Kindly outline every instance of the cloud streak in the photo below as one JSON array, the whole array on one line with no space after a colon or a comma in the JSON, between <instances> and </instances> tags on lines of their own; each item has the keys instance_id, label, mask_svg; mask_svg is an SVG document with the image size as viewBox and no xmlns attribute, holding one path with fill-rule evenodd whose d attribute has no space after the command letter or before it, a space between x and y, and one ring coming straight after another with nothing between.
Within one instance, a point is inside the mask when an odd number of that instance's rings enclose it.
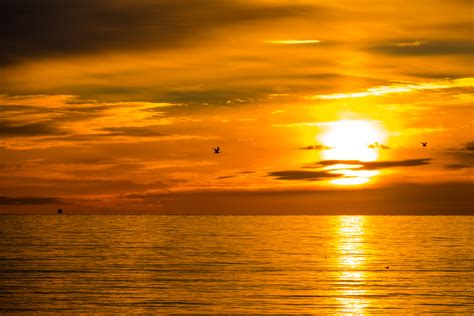
<instances>
[{"instance_id":1,"label":"cloud streak","mask_svg":"<svg viewBox=\"0 0 474 316\"><path fill-rule=\"evenodd\" d=\"M467 40L449 41L417 41L419 40L411 41L402 41L394 43L385 44L373 46L369 50L377 53L400 56L419 56L440 55L463 54L474 54L474 47L471 39Z\"/></svg>"},{"instance_id":2,"label":"cloud streak","mask_svg":"<svg viewBox=\"0 0 474 316\"><path fill-rule=\"evenodd\" d=\"M393 94L404 94L424 91L429 90L437 90L455 88L467 88L474 87L474 78L460 78L462 79L444 80L431 82L411 83L398 83L390 85L373 87L364 91L348 93L342 93L319 95L308 97L312 99L331 100L340 99L359 98L375 96L378 97Z\"/></svg>"},{"instance_id":3,"label":"cloud streak","mask_svg":"<svg viewBox=\"0 0 474 316\"><path fill-rule=\"evenodd\" d=\"M295 170L285 170L283 171L277 171L269 172L268 175L269 177L273 177L278 180L296 180L317 181L331 179L340 177L341 176L336 174L325 171L317 171Z\"/></svg>"},{"instance_id":4,"label":"cloud streak","mask_svg":"<svg viewBox=\"0 0 474 316\"><path fill-rule=\"evenodd\" d=\"M322 42L321 40L313 40L315 39L309 40L301 40L292 39L288 40L266 40L262 42L266 44L286 45L307 45L318 44Z\"/></svg>"},{"instance_id":5,"label":"cloud streak","mask_svg":"<svg viewBox=\"0 0 474 316\"><path fill-rule=\"evenodd\" d=\"M0 135L3 139L3 145L17 147L19 138L23 147L45 146L48 142L54 145L76 142L101 142L106 138L122 139L157 138L166 137L176 139L183 135L178 135L164 131L166 127L176 123L177 117L170 118L165 109L177 106L178 104L145 102L102 102L91 100L81 100L74 96L59 95L57 96L39 95L15 97L0 96Z\"/></svg>"}]
</instances>

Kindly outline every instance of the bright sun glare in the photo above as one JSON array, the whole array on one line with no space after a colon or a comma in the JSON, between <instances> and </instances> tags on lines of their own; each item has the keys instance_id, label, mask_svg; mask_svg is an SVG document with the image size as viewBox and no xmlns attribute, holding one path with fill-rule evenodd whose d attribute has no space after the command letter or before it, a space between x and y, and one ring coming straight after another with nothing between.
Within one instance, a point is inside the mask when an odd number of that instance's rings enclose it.
<instances>
[{"instance_id":1,"label":"bright sun glare","mask_svg":"<svg viewBox=\"0 0 474 316\"><path fill-rule=\"evenodd\" d=\"M325 160L347 160L374 161L378 159L379 151L376 144L383 144L385 140L386 135L380 123L375 121L353 120L342 120L340 121L327 123L327 130L318 138L322 144L331 148L330 150L323 151L322 155ZM346 177L337 179L330 181L334 184L343 185L354 185L369 182L371 177L377 175L379 171L372 171L352 169L354 166L342 164L337 167L328 167L335 173L343 175Z\"/></svg>"}]
</instances>

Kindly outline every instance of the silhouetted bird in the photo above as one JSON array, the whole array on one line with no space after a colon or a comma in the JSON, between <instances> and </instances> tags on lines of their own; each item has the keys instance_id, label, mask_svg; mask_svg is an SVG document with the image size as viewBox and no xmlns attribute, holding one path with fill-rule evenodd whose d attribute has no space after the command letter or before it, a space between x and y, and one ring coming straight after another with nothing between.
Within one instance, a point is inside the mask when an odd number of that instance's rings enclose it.
<instances>
[{"instance_id":1,"label":"silhouetted bird","mask_svg":"<svg viewBox=\"0 0 474 316\"><path fill-rule=\"evenodd\" d=\"M423 147L427 147L427 144L429 143L425 142L421 142L421 143Z\"/></svg>"},{"instance_id":2,"label":"silhouetted bird","mask_svg":"<svg viewBox=\"0 0 474 316\"><path fill-rule=\"evenodd\" d=\"M215 154L219 154L220 152L220 147L218 146L215 148L211 148L213 149Z\"/></svg>"},{"instance_id":3,"label":"silhouetted bird","mask_svg":"<svg viewBox=\"0 0 474 316\"><path fill-rule=\"evenodd\" d=\"M62 209L58 209L57 212L57 214L62 214L63 212L63 210Z\"/></svg>"}]
</instances>

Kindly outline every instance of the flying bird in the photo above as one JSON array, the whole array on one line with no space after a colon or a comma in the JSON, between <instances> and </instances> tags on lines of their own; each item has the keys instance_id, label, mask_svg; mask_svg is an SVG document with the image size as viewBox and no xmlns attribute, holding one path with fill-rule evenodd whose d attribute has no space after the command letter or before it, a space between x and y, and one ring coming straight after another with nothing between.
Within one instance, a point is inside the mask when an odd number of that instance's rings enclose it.
<instances>
[{"instance_id":1,"label":"flying bird","mask_svg":"<svg viewBox=\"0 0 474 316\"><path fill-rule=\"evenodd\" d=\"M220 147L218 146L215 148L211 148L213 149L215 154L219 154L220 152Z\"/></svg>"},{"instance_id":2,"label":"flying bird","mask_svg":"<svg viewBox=\"0 0 474 316\"><path fill-rule=\"evenodd\" d=\"M421 142L421 143L423 147L427 147L428 142Z\"/></svg>"}]
</instances>

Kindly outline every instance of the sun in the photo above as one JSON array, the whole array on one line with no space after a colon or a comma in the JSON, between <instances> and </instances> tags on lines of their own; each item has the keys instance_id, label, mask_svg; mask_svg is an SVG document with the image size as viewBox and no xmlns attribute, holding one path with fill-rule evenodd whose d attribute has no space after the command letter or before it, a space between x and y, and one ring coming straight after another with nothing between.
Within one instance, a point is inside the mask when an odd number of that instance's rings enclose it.
<instances>
[{"instance_id":1,"label":"sun","mask_svg":"<svg viewBox=\"0 0 474 316\"><path fill-rule=\"evenodd\" d=\"M339 121L326 123L327 128L323 134L319 136L319 140L323 145L332 148L324 152L324 158L334 160L349 160L372 161L378 159L378 152L377 148L370 148L375 144L383 144L385 140L386 135L380 123L376 121L358 120L343 120Z\"/></svg>"},{"instance_id":2,"label":"sun","mask_svg":"<svg viewBox=\"0 0 474 316\"><path fill-rule=\"evenodd\" d=\"M357 185L364 184L370 181L372 177L378 175L381 171L373 170L358 170L357 161L374 161L378 159L380 144L384 144L386 138L386 134L380 123L375 121L355 120L343 120L339 121L326 123L326 131L319 136L319 141L325 146L331 148L322 152L323 159L328 160L337 160L337 163L326 168L330 172L343 176L340 178L329 181L336 185ZM351 162L344 163L350 159Z\"/></svg>"}]
</instances>

